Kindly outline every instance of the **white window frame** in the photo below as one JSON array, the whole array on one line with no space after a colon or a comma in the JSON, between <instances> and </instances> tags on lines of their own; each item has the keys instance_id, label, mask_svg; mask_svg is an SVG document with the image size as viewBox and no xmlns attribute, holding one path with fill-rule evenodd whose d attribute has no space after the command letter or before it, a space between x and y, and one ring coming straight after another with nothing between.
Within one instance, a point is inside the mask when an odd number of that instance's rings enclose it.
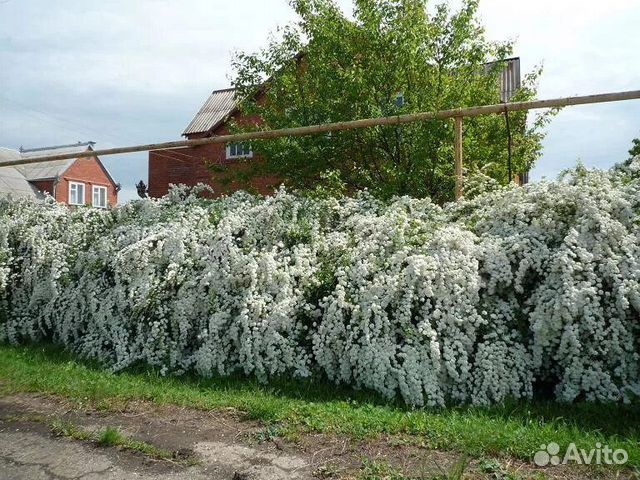
<instances>
[{"instance_id":1,"label":"white window frame","mask_svg":"<svg viewBox=\"0 0 640 480\"><path fill-rule=\"evenodd\" d=\"M253 158L253 151L251 145L247 144L244 145L249 145L250 152L248 154L234 155L231 154L231 147L232 145L236 145L243 144L243 142L239 142L235 143L231 143L226 145L226 158L229 159L249 159Z\"/></svg>"},{"instance_id":2,"label":"white window frame","mask_svg":"<svg viewBox=\"0 0 640 480\"><path fill-rule=\"evenodd\" d=\"M79 182L69 182L69 196L68 201L69 205L73 205L80 206L85 205L86 201L86 187L85 183ZM81 188L82 193L80 202L78 204L77 200L78 196L79 188ZM75 186L75 193L76 201L74 201L74 195L73 197L74 190Z\"/></svg>"},{"instance_id":3,"label":"white window frame","mask_svg":"<svg viewBox=\"0 0 640 480\"><path fill-rule=\"evenodd\" d=\"M92 206L96 208L100 208L105 209L108 207L108 190L106 186L98 185L94 185L92 188ZM96 198L96 192L100 192L98 191L103 191L104 193L104 204L102 205L96 204L95 200Z\"/></svg>"}]
</instances>

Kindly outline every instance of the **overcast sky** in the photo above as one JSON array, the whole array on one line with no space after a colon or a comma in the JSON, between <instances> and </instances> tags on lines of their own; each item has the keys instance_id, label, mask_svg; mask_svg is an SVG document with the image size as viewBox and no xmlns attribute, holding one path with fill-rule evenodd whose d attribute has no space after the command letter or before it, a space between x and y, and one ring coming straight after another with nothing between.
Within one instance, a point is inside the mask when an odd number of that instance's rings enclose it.
<instances>
[{"instance_id":1,"label":"overcast sky","mask_svg":"<svg viewBox=\"0 0 640 480\"><path fill-rule=\"evenodd\" d=\"M0 0L0 145L11 148L44 146L88 140L96 140L98 148L176 139L212 90L229 86L230 60L234 50L253 51L264 45L267 33L293 19L286 0L244 0L236 2L217 0ZM491 39L513 38L525 72L543 61L545 69L539 92L540 98L640 89L640 0L481 0L481 14ZM551 177L580 160L590 166L607 167L625 158L632 138L640 135L640 100L613 104L571 107L556 117L548 131L544 154L533 173L533 178ZM116 180L123 184L122 201L135 197L134 183L147 177L146 154L132 155L102 158ZM351 11L351 0L338 0L345 10Z\"/></svg>"}]
</instances>

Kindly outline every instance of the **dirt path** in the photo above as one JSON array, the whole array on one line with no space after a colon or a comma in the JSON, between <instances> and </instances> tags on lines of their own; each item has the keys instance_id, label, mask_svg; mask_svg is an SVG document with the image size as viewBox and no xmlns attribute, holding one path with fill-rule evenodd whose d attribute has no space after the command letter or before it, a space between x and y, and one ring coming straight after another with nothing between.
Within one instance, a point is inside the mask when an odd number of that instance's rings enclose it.
<instances>
[{"instance_id":1,"label":"dirt path","mask_svg":"<svg viewBox=\"0 0 640 480\"><path fill-rule=\"evenodd\" d=\"M85 409L80 411L63 401L41 396L16 395L0 399L0 479L157 479L259 479L270 480L311 478L309 459L283 451L273 442L260 442L251 438L258 438L262 430L258 424L239 420L233 412L211 414L176 408L157 408L141 403L127 406L126 411L116 413ZM169 452L175 452L175 459L158 459L120 448L101 448L94 442L56 436L49 427L56 421L63 421L85 432L96 432L107 427L114 427L128 437L138 439Z\"/></svg>"},{"instance_id":2,"label":"dirt path","mask_svg":"<svg viewBox=\"0 0 640 480\"><path fill-rule=\"evenodd\" d=\"M407 474L407 478L433 478L451 470L460 459L456 454L425 449L400 437L391 437L362 441L329 435L303 435L288 441L278 436L278 431L242 418L235 410L208 412L170 406L160 407L144 402L131 402L114 409L114 404L103 410L47 396L19 394L0 398L0 479L56 480L61 479L161 479L265 480L327 478L358 478L364 462L370 465L380 462ZM477 462L472 462L463 478L519 479L532 478L578 479L591 476L583 470L561 468L542 472L525 463L501 459L501 471L485 472ZM96 437L107 427L116 428L125 438L134 439L168 454L165 459L133 449L99 446ZM71 434L64 434L52 427L57 424L70 426ZM73 431L95 436L90 439L74 437ZM598 478L626 478L604 473L599 471ZM384 475L370 475L366 478L384 478Z\"/></svg>"}]
</instances>

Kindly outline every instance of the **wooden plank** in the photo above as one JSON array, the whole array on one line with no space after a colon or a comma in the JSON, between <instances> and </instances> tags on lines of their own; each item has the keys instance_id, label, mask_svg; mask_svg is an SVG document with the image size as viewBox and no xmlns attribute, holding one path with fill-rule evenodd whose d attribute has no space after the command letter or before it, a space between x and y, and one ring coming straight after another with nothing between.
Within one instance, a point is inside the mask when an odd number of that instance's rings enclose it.
<instances>
[{"instance_id":1,"label":"wooden plank","mask_svg":"<svg viewBox=\"0 0 640 480\"><path fill-rule=\"evenodd\" d=\"M183 140L98 150L83 153L82 157L95 156L104 156L165 149L184 148L208 144L237 142L293 136L300 136L369 127L407 124L422 121L462 117L471 117L515 111L523 111L527 110L611 102L636 99L640 99L640 90L584 96L566 97L553 99L490 105L433 112L426 112L389 117L373 118L319 125L219 136L190 140ZM2 166L13 166L59 160L78 158L78 154L57 154L7 162L3 162Z\"/></svg>"},{"instance_id":2,"label":"wooden plank","mask_svg":"<svg viewBox=\"0 0 640 480\"><path fill-rule=\"evenodd\" d=\"M455 197L456 201L460 200L463 195L463 116L454 117L455 123L455 140L454 144L455 148Z\"/></svg>"}]
</instances>

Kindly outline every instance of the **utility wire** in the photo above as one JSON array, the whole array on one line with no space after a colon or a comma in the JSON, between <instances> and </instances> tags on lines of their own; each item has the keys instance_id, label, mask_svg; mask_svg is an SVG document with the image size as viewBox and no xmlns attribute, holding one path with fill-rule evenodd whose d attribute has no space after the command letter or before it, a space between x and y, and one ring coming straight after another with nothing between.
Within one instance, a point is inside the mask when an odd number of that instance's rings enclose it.
<instances>
[{"instance_id":1,"label":"utility wire","mask_svg":"<svg viewBox=\"0 0 640 480\"><path fill-rule=\"evenodd\" d=\"M46 112L6 97L0 95L0 102L10 103L22 108L19 112L28 115L32 118L54 125L56 125L69 132L84 135L90 134L90 136L99 135L100 138L95 139L101 141L106 138L108 140L107 144L115 145L122 144L124 139L119 135L114 135L110 132L106 132L76 123L63 117Z\"/></svg>"},{"instance_id":2,"label":"utility wire","mask_svg":"<svg viewBox=\"0 0 640 480\"><path fill-rule=\"evenodd\" d=\"M89 133L100 136L95 139L101 141L105 138L110 141L104 143L115 146L119 144L128 143L119 135L115 135L111 132L104 133L104 131L90 128L84 125L81 125L63 117L48 113L25 104L8 98L4 96L0 95L0 101L3 101L14 104L31 112L22 112L38 120L46 122L53 125L57 125L70 132L85 134ZM194 160L194 156L176 150L171 150L171 154L184 157L185 159ZM173 158L167 155L157 154L165 158L171 158L176 161L181 162L180 158ZM162 151L156 149L156 153ZM70 129L67 125L74 127ZM39 115L35 117L34 113Z\"/></svg>"},{"instance_id":3,"label":"utility wire","mask_svg":"<svg viewBox=\"0 0 640 480\"><path fill-rule=\"evenodd\" d=\"M120 135L113 135L113 132L104 132L81 125L62 117L48 113L33 107L0 95L0 101L13 104L21 108L21 113L25 114L39 121L57 126L69 132L84 135L88 133L99 136L98 140L104 144L114 146L125 143ZM177 150L172 150L170 155L176 155L177 157L159 153L161 151L154 151L158 156L163 158L170 159L176 162L187 163L187 160L194 160L193 156L180 152ZM109 140L104 143L104 139ZM179 157L183 157L183 160Z\"/></svg>"}]
</instances>

